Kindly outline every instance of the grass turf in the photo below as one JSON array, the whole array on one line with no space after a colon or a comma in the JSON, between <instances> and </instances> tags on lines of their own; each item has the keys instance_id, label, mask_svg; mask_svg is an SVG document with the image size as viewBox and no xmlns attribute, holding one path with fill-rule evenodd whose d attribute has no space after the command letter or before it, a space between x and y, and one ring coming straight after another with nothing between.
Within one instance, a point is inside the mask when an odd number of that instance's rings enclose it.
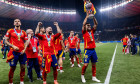
<instances>
[{"instance_id":1,"label":"grass turf","mask_svg":"<svg viewBox=\"0 0 140 84\"><path fill-rule=\"evenodd\" d=\"M140 83L138 78L140 77L139 68L140 68L139 61L140 57L138 55L134 56L133 57L129 55L125 55L121 54L122 52L122 46L120 43L118 46L116 55L114 64L113 71L111 75L111 77L110 84L130 84L135 83L133 84L138 84ZM101 83L104 83L109 67L114 51L116 44L117 43L106 43L104 44L98 43L96 44L97 46L96 51L98 56L97 69L97 78L101 80ZM77 64L75 61L75 65L72 69L70 66L69 56L67 52L65 58L63 66L65 72L61 74L59 72L58 76L58 80L59 84L82 84L81 81L81 68L78 68ZM0 54L0 84L8 84L8 80L9 64L4 61L7 61L2 59L2 54ZM96 83L91 80L92 76L91 63L89 63L89 65L86 71L85 77L87 82L85 83L87 84ZM30 83L28 78L27 75L27 67L26 67L25 84L42 84L42 81L39 81L35 79L37 78L34 69L33 71L34 83ZM13 80L14 84L19 84L20 76L19 77L20 72L20 68L18 63L17 66L14 76L14 78ZM49 84L53 84L53 72L51 68L51 72L48 74L47 79L47 83ZM84 53L84 48L83 44L81 44L81 49L83 55Z\"/></svg>"}]
</instances>

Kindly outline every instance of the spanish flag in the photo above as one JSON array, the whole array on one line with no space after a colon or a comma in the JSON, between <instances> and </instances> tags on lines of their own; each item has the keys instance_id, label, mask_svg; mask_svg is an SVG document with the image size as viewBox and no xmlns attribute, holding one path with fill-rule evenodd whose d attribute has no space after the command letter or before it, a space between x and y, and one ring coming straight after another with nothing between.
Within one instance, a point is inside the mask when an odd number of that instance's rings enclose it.
<instances>
[{"instance_id":1,"label":"spanish flag","mask_svg":"<svg viewBox=\"0 0 140 84\"><path fill-rule=\"evenodd\" d=\"M94 11L94 16L96 14L96 10L93 4L92 5L91 10ZM84 12L87 12L86 7L86 0L84 2ZM92 2L90 0L88 1Z\"/></svg>"}]
</instances>

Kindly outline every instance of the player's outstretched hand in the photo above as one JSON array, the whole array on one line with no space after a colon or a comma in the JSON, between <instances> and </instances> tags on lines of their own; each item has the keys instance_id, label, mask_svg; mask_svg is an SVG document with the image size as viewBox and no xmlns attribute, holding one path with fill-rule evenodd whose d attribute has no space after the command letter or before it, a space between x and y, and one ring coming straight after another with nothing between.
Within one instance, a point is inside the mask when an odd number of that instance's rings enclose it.
<instances>
[{"instance_id":1,"label":"player's outstretched hand","mask_svg":"<svg viewBox=\"0 0 140 84\"><path fill-rule=\"evenodd\" d=\"M58 22L54 22L54 25L57 26L58 26Z\"/></svg>"},{"instance_id":2,"label":"player's outstretched hand","mask_svg":"<svg viewBox=\"0 0 140 84\"><path fill-rule=\"evenodd\" d=\"M42 22L38 22L38 26L41 26L42 24Z\"/></svg>"}]
</instances>

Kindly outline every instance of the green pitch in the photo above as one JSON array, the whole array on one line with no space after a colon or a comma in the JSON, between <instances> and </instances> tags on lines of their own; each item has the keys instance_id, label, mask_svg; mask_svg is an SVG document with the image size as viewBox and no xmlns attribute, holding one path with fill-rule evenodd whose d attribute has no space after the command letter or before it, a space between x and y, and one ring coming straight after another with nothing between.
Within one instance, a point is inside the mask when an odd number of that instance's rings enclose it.
<instances>
[{"instance_id":1,"label":"green pitch","mask_svg":"<svg viewBox=\"0 0 140 84\"><path fill-rule=\"evenodd\" d=\"M140 58L139 54L138 54L134 56L129 55L131 54L126 55L122 54L122 44L119 43L117 49L114 62L112 73L111 72L110 84L140 84L139 77L140 79ZM114 52L116 45L116 43L106 43L104 44L100 43L95 44L97 45L96 51L98 56L97 69L97 78L101 80L101 83L104 83L106 78L107 74ZM59 72L58 76L58 80L59 84L82 84L81 79L81 72L82 68L78 68L76 61L75 64L74 68L71 68L70 66L69 56L67 52L66 54L66 58L64 61L64 66L63 64L64 72L65 73L60 74ZM10 69L8 62L7 64L5 59L4 61L2 58L3 57L1 53L0 56L0 84L8 84L8 79L9 67ZM86 71L85 77L87 82L85 83L88 84L97 84L91 80L92 76L92 74L91 63L90 63ZM42 81L36 80L37 77L33 68L34 83L30 83L28 78L27 75L27 66L26 68L26 72L25 79L24 83L27 84L41 84L44 82ZM20 75L20 70L19 65L18 63L16 70L14 74L14 76L13 80L14 84L19 84L20 78L19 73ZM47 77L47 83L49 84L53 84L53 74L51 69L51 71ZM81 49L83 55L84 53L84 48L83 44L81 44ZM81 66L83 66L82 63Z\"/></svg>"}]
</instances>

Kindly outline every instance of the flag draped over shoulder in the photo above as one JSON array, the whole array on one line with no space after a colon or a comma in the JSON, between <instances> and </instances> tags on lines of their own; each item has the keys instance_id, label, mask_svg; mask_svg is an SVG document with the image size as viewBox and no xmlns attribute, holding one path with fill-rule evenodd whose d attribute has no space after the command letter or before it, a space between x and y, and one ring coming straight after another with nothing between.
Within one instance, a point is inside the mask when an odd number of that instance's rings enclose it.
<instances>
[{"instance_id":1,"label":"flag draped over shoulder","mask_svg":"<svg viewBox=\"0 0 140 84\"><path fill-rule=\"evenodd\" d=\"M92 5L91 10L94 11L94 16L96 14L96 10L93 4ZM86 0L84 2L84 12L87 12L86 7ZM89 1L90 1L91 0L89 0Z\"/></svg>"}]
</instances>

